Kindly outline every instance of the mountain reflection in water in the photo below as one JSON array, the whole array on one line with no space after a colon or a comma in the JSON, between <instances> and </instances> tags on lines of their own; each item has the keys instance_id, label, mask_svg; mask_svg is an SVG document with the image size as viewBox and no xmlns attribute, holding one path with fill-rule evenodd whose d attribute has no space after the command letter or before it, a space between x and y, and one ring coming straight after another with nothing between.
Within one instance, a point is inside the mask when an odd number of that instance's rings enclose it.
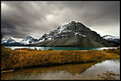
<instances>
[{"instance_id":1,"label":"mountain reflection in water","mask_svg":"<svg viewBox=\"0 0 121 81\"><path fill-rule=\"evenodd\" d=\"M63 79L67 80L71 79L72 80L76 80L91 79L98 79L97 75L104 72L109 70L110 72L110 70L120 74L120 61L118 60L106 60L108 61L104 61L96 64L97 63L93 63L77 64L73 64L63 65L48 67L44 67L32 68L20 70L13 72L7 73L3 73L1 77L3 78L1 79L8 80L24 80L22 79L27 80L56 80L54 79L61 80L65 80Z\"/></svg>"}]
</instances>

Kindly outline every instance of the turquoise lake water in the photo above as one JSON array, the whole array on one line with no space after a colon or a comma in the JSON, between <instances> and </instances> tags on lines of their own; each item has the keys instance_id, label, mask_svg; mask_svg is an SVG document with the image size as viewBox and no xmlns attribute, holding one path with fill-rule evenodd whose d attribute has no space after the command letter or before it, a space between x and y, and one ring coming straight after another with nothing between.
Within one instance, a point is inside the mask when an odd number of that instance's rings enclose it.
<instances>
[{"instance_id":1,"label":"turquoise lake water","mask_svg":"<svg viewBox=\"0 0 121 81\"><path fill-rule=\"evenodd\" d=\"M10 48L14 50L14 49L21 48L27 48L31 49L44 50L96 50L109 49L116 49L118 47L106 47L92 48L88 48L74 47L36 47L22 46L7 46L5 47Z\"/></svg>"}]
</instances>

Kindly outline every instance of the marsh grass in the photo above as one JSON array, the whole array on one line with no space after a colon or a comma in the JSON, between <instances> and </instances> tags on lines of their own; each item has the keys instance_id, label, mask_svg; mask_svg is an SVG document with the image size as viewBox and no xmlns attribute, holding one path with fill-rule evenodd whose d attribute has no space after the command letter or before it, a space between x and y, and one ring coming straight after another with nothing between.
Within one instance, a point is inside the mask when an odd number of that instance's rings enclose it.
<instances>
[{"instance_id":1,"label":"marsh grass","mask_svg":"<svg viewBox=\"0 0 121 81\"><path fill-rule=\"evenodd\" d=\"M50 66L62 64L67 64L71 63L75 64L78 63L82 63L95 62L108 59L115 59L120 58L120 51L119 49L116 53L116 48L114 53L110 52L108 52L105 50L96 50L82 51L72 50L62 51L46 50L37 50L23 49L12 50L4 48L5 49L1 50L3 54L2 53L1 60L1 70L14 69L22 69L27 67L44 66ZM7 53L6 55L6 51L3 50L7 50ZM7 55L7 57L5 56Z\"/></svg>"}]
</instances>

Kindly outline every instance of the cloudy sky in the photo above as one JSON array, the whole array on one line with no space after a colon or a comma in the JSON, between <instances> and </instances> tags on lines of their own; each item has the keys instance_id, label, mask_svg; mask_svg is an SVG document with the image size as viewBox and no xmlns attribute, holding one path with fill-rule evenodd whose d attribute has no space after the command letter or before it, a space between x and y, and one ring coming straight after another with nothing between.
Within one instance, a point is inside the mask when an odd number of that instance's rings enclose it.
<instances>
[{"instance_id":1,"label":"cloudy sky","mask_svg":"<svg viewBox=\"0 0 121 81\"><path fill-rule=\"evenodd\" d=\"M50 31L57 28L58 26L62 24L67 23L73 20L78 21L82 23L91 29L95 31L101 35L102 36L106 34L117 36L120 36L120 2L118 1L2 1L1 4L1 30L4 35L4 37L12 37L20 39L18 38L24 38L29 35L30 36L36 37L40 37L45 33L49 33L49 31Z\"/></svg>"}]
</instances>

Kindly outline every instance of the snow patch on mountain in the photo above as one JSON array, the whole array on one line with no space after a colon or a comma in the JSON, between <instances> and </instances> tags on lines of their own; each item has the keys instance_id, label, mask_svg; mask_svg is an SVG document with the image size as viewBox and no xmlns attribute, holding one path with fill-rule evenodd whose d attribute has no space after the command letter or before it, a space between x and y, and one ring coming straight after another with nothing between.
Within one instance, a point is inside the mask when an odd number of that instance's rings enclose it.
<instances>
[{"instance_id":1,"label":"snow patch on mountain","mask_svg":"<svg viewBox=\"0 0 121 81\"><path fill-rule=\"evenodd\" d=\"M76 37L76 35L79 35L83 37L87 37L87 36L77 32L74 32Z\"/></svg>"},{"instance_id":2,"label":"snow patch on mountain","mask_svg":"<svg viewBox=\"0 0 121 81\"><path fill-rule=\"evenodd\" d=\"M35 43L42 42L46 39L42 39L37 42Z\"/></svg>"},{"instance_id":3,"label":"snow patch on mountain","mask_svg":"<svg viewBox=\"0 0 121 81\"><path fill-rule=\"evenodd\" d=\"M86 35L79 34L80 36L87 37Z\"/></svg>"},{"instance_id":4,"label":"snow patch on mountain","mask_svg":"<svg viewBox=\"0 0 121 81\"><path fill-rule=\"evenodd\" d=\"M58 34L62 32L66 27L65 25L61 25L59 28L59 30Z\"/></svg>"}]
</instances>

